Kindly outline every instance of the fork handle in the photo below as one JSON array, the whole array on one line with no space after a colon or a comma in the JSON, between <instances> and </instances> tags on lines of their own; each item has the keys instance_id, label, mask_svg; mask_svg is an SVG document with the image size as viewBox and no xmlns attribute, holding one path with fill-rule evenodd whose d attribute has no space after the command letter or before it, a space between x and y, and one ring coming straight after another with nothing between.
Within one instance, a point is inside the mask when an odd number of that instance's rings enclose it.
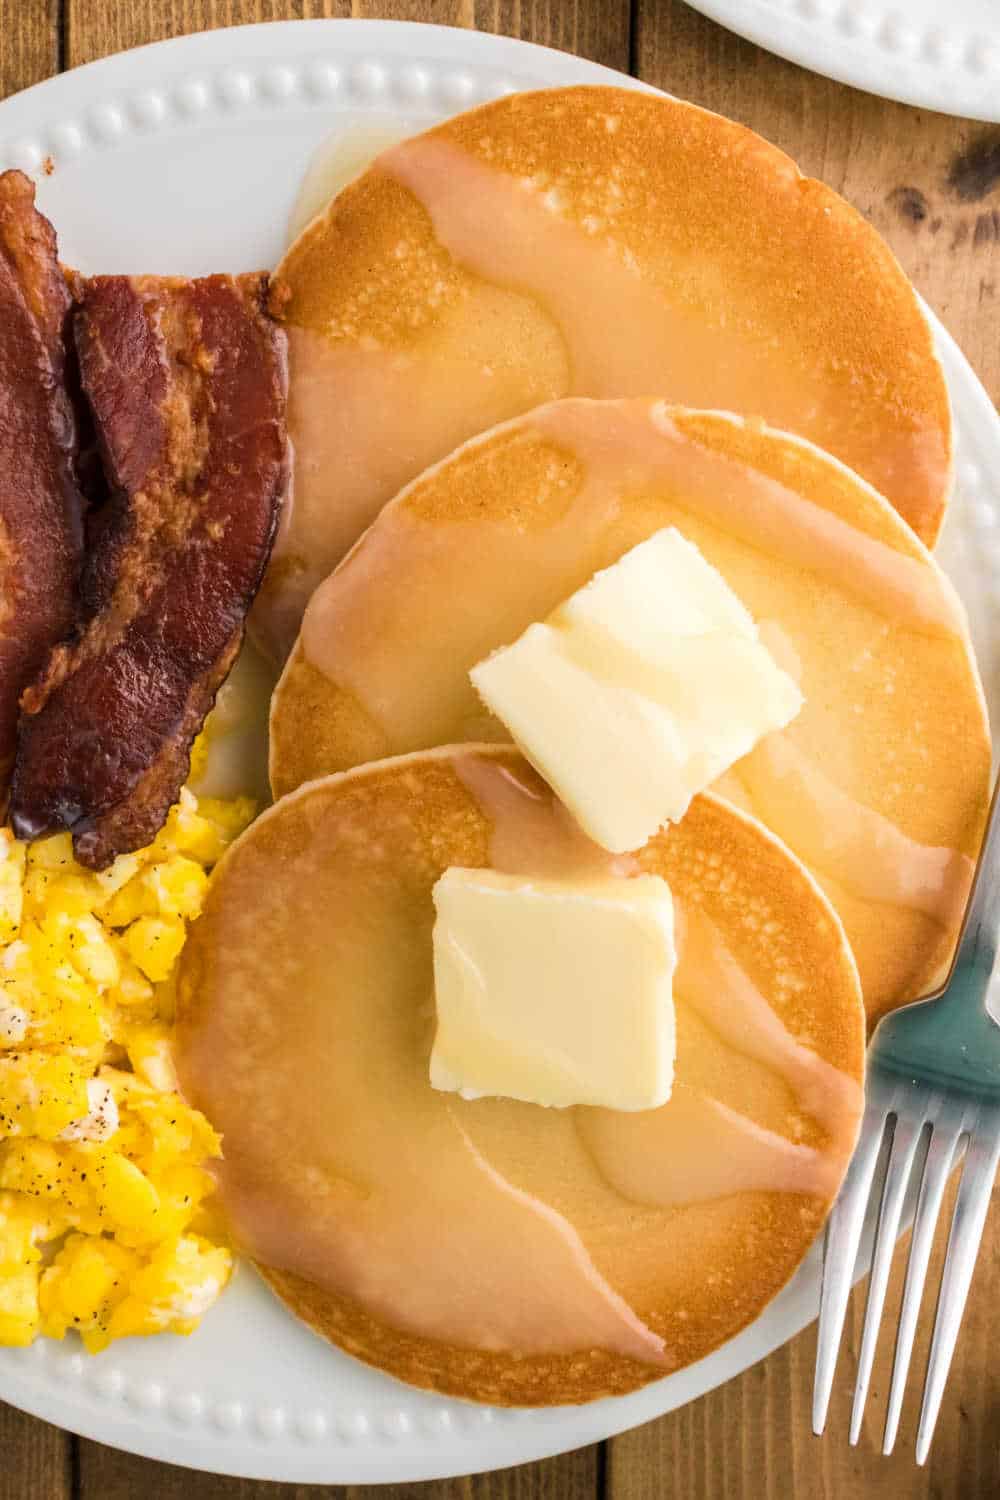
<instances>
[{"instance_id":1,"label":"fork handle","mask_svg":"<svg viewBox=\"0 0 1000 1500\"><path fill-rule=\"evenodd\" d=\"M920 1080L942 1089L957 1088L970 1095L983 1096L1000 1101L1000 1019L992 1014L987 1001L1000 939L1000 783L998 779L969 901L952 967L944 986L926 999L892 1012L880 1020L872 1041L883 1067L913 1084Z\"/></svg>"},{"instance_id":2,"label":"fork handle","mask_svg":"<svg viewBox=\"0 0 1000 1500\"><path fill-rule=\"evenodd\" d=\"M985 1004L986 991L993 971L1000 935L1000 776L994 788L988 820L971 891L952 967L944 988L948 989L961 971L963 996L971 1000L974 994L980 1003Z\"/></svg>"}]
</instances>

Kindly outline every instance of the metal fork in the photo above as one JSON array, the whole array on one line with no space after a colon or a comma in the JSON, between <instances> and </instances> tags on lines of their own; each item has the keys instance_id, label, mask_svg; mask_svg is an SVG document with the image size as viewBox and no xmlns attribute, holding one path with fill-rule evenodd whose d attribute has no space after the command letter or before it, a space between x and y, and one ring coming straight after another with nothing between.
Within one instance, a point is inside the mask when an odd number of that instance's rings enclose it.
<instances>
[{"instance_id":1,"label":"metal fork","mask_svg":"<svg viewBox=\"0 0 1000 1500\"><path fill-rule=\"evenodd\" d=\"M859 1142L826 1230L812 1424L817 1436L824 1430L840 1341L866 1212L873 1190L881 1194L850 1430L851 1445L858 1441L906 1189L917 1162L920 1178L883 1438L883 1454L893 1451L934 1233L948 1176L965 1147L965 1157L951 1224L926 1375L916 1448L917 1463L923 1464L929 1451L979 1246L1000 1154L1000 1007L988 1008L1000 926L1000 785L999 781L952 970L940 991L883 1019L874 1032L868 1055L865 1110Z\"/></svg>"}]
</instances>

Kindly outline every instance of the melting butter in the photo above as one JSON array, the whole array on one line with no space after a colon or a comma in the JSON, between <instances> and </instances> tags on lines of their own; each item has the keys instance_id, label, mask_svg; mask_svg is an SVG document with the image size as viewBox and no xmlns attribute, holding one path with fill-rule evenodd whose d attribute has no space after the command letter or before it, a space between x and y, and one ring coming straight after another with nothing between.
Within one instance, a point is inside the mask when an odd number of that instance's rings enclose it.
<instances>
[{"instance_id":1,"label":"melting butter","mask_svg":"<svg viewBox=\"0 0 1000 1500\"><path fill-rule=\"evenodd\" d=\"M551 1108L587 1104L622 1110L647 1110L663 1104L670 1097L675 1049L671 983L675 961L672 896L665 880L652 874L628 880L541 880L489 870L449 868L435 885L434 978L437 1023L429 1070L431 1087L467 1098L501 1096Z\"/></svg>"},{"instance_id":2,"label":"melting butter","mask_svg":"<svg viewBox=\"0 0 1000 1500\"><path fill-rule=\"evenodd\" d=\"M857 290L871 305L885 278L882 303L897 304L911 362L895 383L879 367L837 295L827 308L821 294L807 298L781 261L780 232L751 251L679 163L678 193L690 199L690 213L637 211L636 188L613 158L588 175L585 161L529 176L503 169L506 126L501 128L495 165L486 159L495 143L484 138L470 151L439 134L422 135L384 150L372 165L370 190L344 203L342 223L350 245L371 234L373 253L345 278L304 254L289 269L303 291L303 321L291 339L297 508L261 611L274 650L287 655L309 595L396 491L467 438L555 396L657 395L692 406L754 413L844 456L882 491L917 514L938 504L950 463L943 411L934 398L926 329L892 268L839 202L831 201L817 223L811 186L764 146L724 146L728 170L745 151L767 158L762 177L750 171L750 187L791 231L793 265L816 243L829 246L841 276L857 245ZM337 256L337 234L318 240L318 252ZM330 296L314 298L318 275Z\"/></svg>"},{"instance_id":3,"label":"melting butter","mask_svg":"<svg viewBox=\"0 0 1000 1500\"><path fill-rule=\"evenodd\" d=\"M429 744L427 723L453 727L456 705L476 702L470 685L448 682L451 696L426 692L426 673L400 671L419 608L421 657L467 673L491 648L547 615L593 576L661 527L674 523L726 575L736 562L735 592L746 599L742 578L753 565L732 552L732 542L781 566L772 576L778 602L791 574L808 574L839 598L846 595L877 617L916 632L966 639L964 614L941 574L710 443L699 441L697 422L656 403L567 401L540 408L518 426L524 440L539 445L539 480L563 502L546 497L537 523L519 527L505 514L421 514L419 504L388 507L342 568L317 589L306 610L300 639L310 665L357 696L399 751ZM767 597L758 563L751 597ZM434 670L435 686L445 684L444 671ZM488 584L491 610L480 607Z\"/></svg>"},{"instance_id":4,"label":"melting butter","mask_svg":"<svg viewBox=\"0 0 1000 1500\"><path fill-rule=\"evenodd\" d=\"M844 1158L853 1146L853 1124L859 1116L864 1101L860 1084L821 1058L812 1047L793 1037L766 999L734 958L716 924L696 905L689 902L679 909L676 927L679 956L677 988L684 1004L692 1008L729 1048L780 1073L805 1111L823 1125L834 1141L834 1154Z\"/></svg>"},{"instance_id":5,"label":"melting butter","mask_svg":"<svg viewBox=\"0 0 1000 1500\"><path fill-rule=\"evenodd\" d=\"M190 783L197 796L232 798L245 795L255 798L261 806L267 805L271 798L268 774L268 719L270 700L276 681L276 671L248 638L221 688L206 724L208 755L203 774Z\"/></svg>"},{"instance_id":6,"label":"melting butter","mask_svg":"<svg viewBox=\"0 0 1000 1500\"><path fill-rule=\"evenodd\" d=\"M763 735L786 726L802 707L802 695L761 644L753 619L718 572L676 528L666 528L638 545L566 600L544 621L530 625L518 640L475 666L470 674L477 691L591 838L616 853L641 848L663 823L679 821L694 797L746 754Z\"/></svg>"},{"instance_id":7,"label":"melting butter","mask_svg":"<svg viewBox=\"0 0 1000 1500\"><path fill-rule=\"evenodd\" d=\"M345 186L359 176L379 153L396 144L410 131L398 118L377 118L360 123L346 124L332 133L315 151L309 162L289 218L286 243L291 245L309 224Z\"/></svg>"},{"instance_id":8,"label":"melting butter","mask_svg":"<svg viewBox=\"0 0 1000 1500\"><path fill-rule=\"evenodd\" d=\"M666 1207L752 1191L799 1193L824 1198L834 1195L853 1151L863 1105L862 1087L792 1035L730 951L719 930L698 906L689 902L677 908L679 958L675 981L677 1005L692 1009L726 1047L761 1065L783 1080L805 1114L820 1124L827 1136L822 1149L772 1131L698 1087L681 1083L664 1107L628 1117L619 1111L582 1109L575 1114L578 1132L604 1178L629 1200Z\"/></svg>"},{"instance_id":9,"label":"melting butter","mask_svg":"<svg viewBox=\"0 0 1000 1500\"><path fill-rule=\"evenodd\" d=\"M673 987L677 1003L694 1011L727 1050L762 1066L786 1085L804 1113L820 1124L827 1138L823 1150L791 1142L688 1083L664 1105L625 1118L624 1111L581 1108L573 1113L581 1136L598 1161L603 1174L628 1197L665 1204L715 1198L735 1191L764 1190L808 1193L823 1197L833 1190L852 1153L864 1098L859 1084L793 1036L730 951L719 929L699 906L674 894L678 962ZM562 851L557 867L563 880L635 879L650 861L611 855L583 835L554 796L539 780L518 777L497 763L469 751L456 762L462 781L470 788L491 823L490 861L493 868L525 876L556 849ZM643 1191L632 1191L640 1179L647 1184Z\"/></svg>"},{"instance_id":10,"label":"melting butter","mask_svg":"<svg viewBox=\"0 0 1000 1500\"><path fill-rule=\"evenodd\" d=\"M427 868L373 835L370 809L321 786L271 808L227 865L187 961L177 1059L181 1086L227 1138L218 1170L220 1198L236 1243L247 1256L358 1301L393 1327L463 1346L549 1353L600 1347L649 1364L664 1364L663 1345L599 1272L575 1228L542 1199L519 1190L476 1150L428 1081L430 949L426 894L412 895Z\"/></svg>"},{"instance_id":11,"label":"melting butter","mask_svg":"<svg viewBox=\"0 0 1000 1500\"><path fill-rule=\"evenodd\" d=\"M485 714L466 675L474 665L548 615L595 573L661 528L673 525L694 543L747 606L799 682L807 706L774 743L815 768L811 776L768 773L766 747L751 758L749 777L730 777L738 803L773 823L790 847L824 876L848 929L873 1015L927 991L947 963L987 794L988 744L963 611L939 571L877 498L858 491L855 478L775 436L762 443L752 430L724 417L679 412L648 401L595 403L575 399L541 408L461 455L470 486L430 474L384 512L342 567L316 591L302 624L301 649L310 666L330 680L332 703L356 704L372 729L365 758L465 740L499 737L503 728ZM341 768L333 716L334 740L324 765ZM900 916L888 923L872 909L895 904Z\"/></svg>"},{"instance_id":12,"label":"melting butter","mask_svg":"<svg viewBox=\"0 0 1000 1500\"><path fill-rule=\"evenodd\" d=\"M819 1047L860 1075L863 1035L857 991L837 936L810 894L801 927L788 920L783 893L805 880L778 849L719 802L698 798L687 818L637 858L617 859L586 840L514 751L469 751L406 759L303 788L267 811L225 862L185 952L179 997L179 1072L182 1088L225 1135L225 1155L218 1169L222 1202L239 1248L271 1269L295 1273L332 1295L339 1316L356 1303L384 1326L468 1349L556 1354L603 1348L664 1370L677 1361L674 1338L702 1353L720 1336L717 1309L689 1334L671 1314L705 1285L706 1263L732 1288L729 1329L750 1318L787 1278L818 1226L857 1123L856 1096L776 1014L816 972L823 991L791 1012L813 1017ZM706 1012L700 1031L686 1024L677 1064L682 1104L637 1113L643 1139L604 1132L601 1109L544 1110L507 1099L467 1101L432 1090L427 1074L432 1032L432 884L450 863L538 866L547 845L549 871L627 883L644 872L661 874L682 897L681 969L700 965L703 942L715 967L700 997L687 977L678 990L680 1007ZM773 910L779 931L757 950L758 972L735 983L712 929L698 930L689 910L703 898L726 924L722 945ZM642 1156L661 1148L699 1165L698 1177L650 1179ZM757 1191L771 1194L760 1253L747 1271L745 1236L761 1236Z\"/></svg>"},{"instance_id":13,"label":"melting butter","mask_svg":"<svg viewBox=\"0 0 1000 1500\"><path fill-rule=\"evenodd\" d=\"M631 1202L669 1207L751 1192L784 1192L829 1198L836 1194L846 1163L834 1154L794 1142L763 1127L712 1098L679 1085L669 1103L659 1110L635 1114L604 1110L581 1113L576 1126L604 1179Z\"/></svg>"},{"instance_id":14,"label":"melting butter","mask_svg":"<svg viewBox=\"0 0 1000 1500\"><path fill-rule=\"evenodd\" d=\"M789 736L774 735L761 742L737 768L738 779L748 789L754 810L778 836L789 842L812 868L830 877L850 895L868 902L910 909L928 917L947 931L956 931L968 901L974 869L973 861L956 849L924 845L911 838L887 818L840 790Z\"/></svg>"}]
</instances>

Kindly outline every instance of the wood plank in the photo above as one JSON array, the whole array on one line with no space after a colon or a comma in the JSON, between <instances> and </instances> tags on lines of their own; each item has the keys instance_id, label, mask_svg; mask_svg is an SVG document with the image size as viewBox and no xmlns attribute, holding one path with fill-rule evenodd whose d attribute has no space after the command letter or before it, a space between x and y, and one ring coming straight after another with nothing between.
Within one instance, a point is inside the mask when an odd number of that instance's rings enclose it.
<instances>
[{"instance_id":1,"label":"wood plank","mask_svg":"<svg viewBox=\"0 0 1000 1500\"><path fill-rule=\"evenodd\" d=\"M598 1495L598 1449L594 1447L580 1452L487 1475L423 1484L336 1487L281 1485L215 1477L136 1458L93 1443L82 1444L79 1500L133 1500L143 1494L159 1500L325 1500L448 1500L595 1500ZM1 1488L0 1500L7 1500ZM26 1493L16 1500L28 1500Z\"/></svg>"},{"instance_id":2,"label":"wood plank","mask_svg":"<svg viewBox=\"0 0 1000 1500\"><path fill-rule=\"evenodd\" d=\"M639 0L633 48L639 76L682 97L742 121L783 147L807 172L831 183L861 210L888 239L905 269L962 345L996 401L1000 396L1000 350L996 337L996 292L1000 271L1000 130L883 101L817 77L738 39L675 0ZM866 1424L858 1450L847 1447L849 1412L864 1309L863 1288L855 1293L825 1441L812 1438L810 1418L815 1329L700 1402L609 1444L609 1500L653 1500L667 1493L688 1500L855 1500L919 1500L986 1497L1000 1492L1000 1450L995 1429L1000 1380L989 1338L1000 1288L1000 1195L996 1195L931 1459L923 1471L914 1466L915 1406L931 1331L925 1319L914 1367L913 1388L895 1455L886 1461L878 1453L891 1358L891 1337L883 1342L876 1364ZM897 1253L885 1327L894 1327L905 1264L905 1244ZM943 1248L939 1241L930 1280L939 1274Z\"/></svg>"},{"instance_id":3,"label":"wood plank","mask_svg":"<svg viewBox=\"0 0 1000 1500\"><path fill-rule=\"evenodd\" d=\"M59 0L0 0L0 99L31 85L59 70L59 49L60 11Z\"/></svg>"},{"instance_id":4,"label":"wood plank","mask_svg":"<svg viewBox=\"0 0 1000 1500\"><path fill-rule=\"evenodd\" d=\"M72 1494L73 1440L69 1435L0 1403L0 1500L69 1500ZM0 99L32 85L59 70L59 0L0 0Z\"/></svg>"},{"instance_id":5,"label":"wood plank","mask_svg":"<svg viewBox=\"0 0 1000 1500\"><path fill-rule=\"evenodd\" d=\"M543 0L121 0L115 5L100 4L98 0L69 0L67 37L68 65L73 66L114 52L156 40L220 26L298 17L346 16L426 21L512 35L584 55L613 67L627 69L629 52L629 0L570 0L566 4Z\"/></svg>"},{"instance_id":6,"label":"wood plank","mask_svg":"<svg viewBox=\"0 0 1000 1500\"><path fill-rule=\"evenodd\" d=\"M30 1417L0 1402L0 1500L75 1500L73 1489L73 1438L49 1424Z\"/></svg>"},{"instance_id":7,"label":"wood plank","mask_svg":"<svg viewBox=\"0 0 1000 1500\"><path fill-rule=\"evenodd\" d=\"M74 66L117 52L159 40L219 27L317 15L347 16L351 14L350 0L118 0L112 5L96 0L66 0L67 18L67 66Z\"/></svg>"},{"instance_id":8,"label":"wood plank","mask_svg":"<svg viewBox=\"0 0 1000 1500\"><path fill-rule=\"evenodd\" d=\"M630 39L630 6L626 0L562 0L470 0L469 11L478 29L517 37L577 54L619 70L628 71ZM417 0L410 0L409 8L414 15L423 8ZM371 6L368 13L388 13L383 6Z\"/></svg>"}]
</instances>

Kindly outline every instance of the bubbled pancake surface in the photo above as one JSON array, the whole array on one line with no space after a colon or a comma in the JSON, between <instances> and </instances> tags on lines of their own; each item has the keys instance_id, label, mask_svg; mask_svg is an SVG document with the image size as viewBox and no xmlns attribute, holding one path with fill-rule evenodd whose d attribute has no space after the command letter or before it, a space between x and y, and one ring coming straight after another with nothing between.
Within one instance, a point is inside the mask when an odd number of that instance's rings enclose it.
<instances>
[{"instance_id":1,"label":"bubbled pancake surface","mask_svg":"<svg viewBox=\"0 0 1000 1500\"><path fill-rule=\"evenodd\" d=\"M447 866L487 866L497 828L462 776L468 758L516 778L537 800L546 790L512 748L463 746L407 757L318 781L276 804L227 853L213 877L205 910L184 951L179 989L179 1066L185 1092L223 1132L222 1203L231 1209L247 1180L264 1179L293 1240L316 1234L326 1196L339 1192L333 1230L375 1191L352 1167L352 1139L383 1128L407 1139L426 1108L453 1109L479 1150L518 1189L536 1196L570 1221L601 1274L666 1345L662 1367L590 1348L526 1354L430 1338L375 1315L366 1299L270 1265L259 1269L296 1315L349 1353L415 1385L500 1404L550 1404L626 1392L706 1354L754 1318L792 1274L822 1223L856 1133L863 1062L863 1015L855 968L838 919L805 870L755 822L714 797L698 798L682 825L657 836L639 856L637 868L668 880L676 902L710 920L789 1036L804 1042L812 1062L836 1082L824 1125L808 1113L783 1076L727 1045L678 998L677 1091L705 1089L767 1130L819 1151L836 1147L833 1175L824 1193L753 1191L665 1208L624 1199L598 1174L574 1131L573 1116L614 1112L547 1110L506 1100L464 1101L430 1091L427 1072L432 1029L424 1012L431 979L431 886ZM448 1254L449 1225L442 1224L429 1244L415 1230L397 1274L405 1295L417 1298L429 1265ZM296 1017L318 1005L337 1052L297 1047ZM331 1067L349 1068L352 1057L365 1074L358 1113L340 1118L345 1091L331 1083ZM714 1171L719 1150L709 1133L683 1143ZM530 1328L535 1271L525 1264L519 1291ZM444 1153L424 1163L429 1180L450 1166ZM379 1050L364 1058L373 1036Z\"/></svg>"},{"instance_id":2,"label":"bubbled pancake surface","mask_svg":"<svg viewBox=\"0 0 1000 1500\"><path fill-rule=\"evenodd\" d=\"M871 1017L924 993L943 975L953 948L988 802L990 751L985 706L960 607L936 562L891 507L864 482L813 446L755 423L649 403L570 400L539 409L471 441L409 486L382 514L348 558L317 590L271 706L271 779L276 796L322 773L437 744L509 737L478 700L467 671L636 544L664 526L677 525L721 572L760 624L774 657L798 678L806 701L800 716L726 777L721 790L773 827L819 876L841 916L855 949ZM763 764L781 748L821 779L829 795L814 806L804 794L788 802L789 767ZM872 813L858 828L850 873L827 844ZM808 543L818 519L836 528L834 539Z\"/></svg>"},{"instance_id":3,"label":"bubbled pancake surface","mask_svg":"<svg viewBox=\"0 0 1000 1500\"><path fill-rule=\"evenodd\" d=\"M254 616L257 632L280 657L287 654L308 595L395 491L471 435L546 400L572 394L601 397L659 394L675 402L752 413L821 444L875 484L929 544L939 531L950 479L951 443L948 399L926 319L892 252L862 216L825 185L802 176L788 157L744 127L681 101L613 88L580 87L514 95L463 114L383 155L303 231L278 268L291 342L291 431L297 455L295 502ZM447 217L468 216L458 239Z\"/></svg>"}]
</instances>

